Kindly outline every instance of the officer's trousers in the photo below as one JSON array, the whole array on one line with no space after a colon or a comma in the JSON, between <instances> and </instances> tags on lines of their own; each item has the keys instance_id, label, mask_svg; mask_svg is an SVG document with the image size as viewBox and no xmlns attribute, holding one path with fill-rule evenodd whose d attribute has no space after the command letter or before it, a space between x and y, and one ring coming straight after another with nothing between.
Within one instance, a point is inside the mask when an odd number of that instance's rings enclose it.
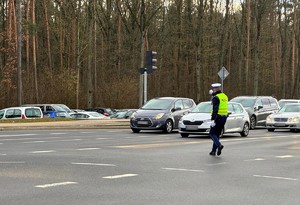
<instances>
[{"instance_id":1,"label":"officer's trousers","mask_svg":"<svg viewBox=\"0 0 300 205\"><path fill-rule=\"evenodd\" d=\"M219 138L222 132L223 129L224 131L224 127L227 119L227 116L218 116L216 120L215 121L215 126L210 128L210 136L213 142L212 152L216 152L217 148L220 147L221 143L220 144Z\"/></svg>"}]
</instances>

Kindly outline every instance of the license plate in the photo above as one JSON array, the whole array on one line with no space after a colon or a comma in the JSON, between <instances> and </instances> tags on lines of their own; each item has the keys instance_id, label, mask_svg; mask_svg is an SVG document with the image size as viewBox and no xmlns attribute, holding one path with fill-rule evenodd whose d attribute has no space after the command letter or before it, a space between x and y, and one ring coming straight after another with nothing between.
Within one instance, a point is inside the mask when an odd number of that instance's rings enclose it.
<instances>
[{"instance_id":1,"label":"license plate","mask_svg":"<svg viewBox=\"0 0 300 205\"><path fill-rule=\"evenodd\" d=\"M274 125L278 127L282 127L287 126L285 124L281 123L275 123Z\"/></svg>"},{"instance_id":2,"label":"license plate","mask_svg":"<svg viewBox=\"0 0 300 205\"><path fill-rule=\"evenodd\" d=\"M148 121L138 121L137 124L145 125L148 124Z\"/></svg>"},{"instance_id":3,"label":"license plate","mask_svg":"<svg viewBox=\"0 0 300 205\"><path fill-rule=\"evenodd\" d=\"M187 126L186 129L189 130L197 130L198 128L198 126Z\"/></svg>"}]
</instances>

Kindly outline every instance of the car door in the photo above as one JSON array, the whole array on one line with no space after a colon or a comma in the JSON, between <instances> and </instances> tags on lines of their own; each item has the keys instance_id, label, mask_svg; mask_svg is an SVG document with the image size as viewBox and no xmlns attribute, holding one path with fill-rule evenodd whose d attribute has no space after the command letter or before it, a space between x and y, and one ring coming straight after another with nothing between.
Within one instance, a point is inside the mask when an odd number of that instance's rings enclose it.
<instances>
[{"instance_id":1,"label":"car door","mask_svg":"<svg viewBox=\"0 0 300 205\"><path fill-rule=\"evenodd\" d=\"M235 114L235 112L233 106L234 105L230 103L228 104L228 108L229 116L227 118L225 125L225 132L229 132L236 127L235 122L236 124L235 117L236 119Z\"/></svg>"},{"instance_id":2,"label":"car door","mask_svg":"<svg viewBox=\"0 0 300 205\"><path fill-rule=\"evenodd\" d=\"M178 125L179 121L183 115L186 110L185 108L184 110L184 107L182 99L179 99L175 101L174 104L173 108L171 110L172 116L174 120L174 128L178 128Z\"/></svg>"}]
</instances>

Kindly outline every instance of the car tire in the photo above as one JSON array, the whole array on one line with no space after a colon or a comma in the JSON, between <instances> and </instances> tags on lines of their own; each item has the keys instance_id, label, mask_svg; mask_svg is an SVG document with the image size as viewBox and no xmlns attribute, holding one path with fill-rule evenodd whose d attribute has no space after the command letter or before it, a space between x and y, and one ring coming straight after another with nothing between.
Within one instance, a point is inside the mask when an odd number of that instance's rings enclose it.
<instances>
[{"instance_id":1,"label":"car tire","mask_svg":"<svg viewBox=\"0 0 300 205\"><path fill-rule=\"evenodd\" d=\"M253 130L255 129L256 123L256 118L253 114L250 118L250 129Z\"/></svg>"},{"instance_id":2,"label":"car tire","mask_svg":"<svg viewBox=\"0 0 300 205\"><path fill-rule=\"evenodd\" d=\"M186 138L190 135L187 133L180 133L180 134L182 138Z\"/></svg>"},{"instance_id":3,"label":"car tire","mask_svg":"<svg viewBox=\"0 0 300 205\"><path fill-rule=\"evenodd\" d=\"M135 133L139 133L140 131L140 129L131 128L134 134Z\"/></svg>"},{"instance_id":4,"label":"car tire","mask_svg":"<svg viewBox=\"0 0 300 205\"><path fill-rule=\"evenodd\" d=\"M165 125L164 132L169 133L171 133L173 130L173 124L172 120L168 119L165 123Z\"/></svg>"},{"instance_id":5,"label":"car tire","mask_svg":"<svg viewBox=\"0 0 300 205\"><path fill-rule=\"evenodd\" d=\"M250 127L249 128L249 123L246 122L243 127L243 129L241 133L239 134L243 137L247 137L249 133Z\"/></svg>"},{"instance_id":6,"label":"car tire","mask_svg":"<svg viewBox=\"0 0 300 205\"><path fill-rule=\"evenodd\" d=\"M274 132L275 130L275 128L268 128L267 130L270 132Z\"/></svg>"}]
</instances>

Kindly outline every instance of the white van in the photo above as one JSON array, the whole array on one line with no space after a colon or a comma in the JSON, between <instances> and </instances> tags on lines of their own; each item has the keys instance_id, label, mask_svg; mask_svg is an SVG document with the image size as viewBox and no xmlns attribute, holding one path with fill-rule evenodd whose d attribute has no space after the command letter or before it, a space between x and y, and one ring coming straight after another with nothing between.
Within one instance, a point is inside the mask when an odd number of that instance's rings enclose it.
<instances>
[{"instance_id":1,"label":"white van","mask_svg":"<svg viewBox=\"0 0 300 205\"><path fill-rule=\"evenodd\" d=\"M43 114L41 109L38 107L9 107L11 108L7 108L0 110L0 119L30 119L39 118L43 118Z\"/></svg>"}]
</instances>

